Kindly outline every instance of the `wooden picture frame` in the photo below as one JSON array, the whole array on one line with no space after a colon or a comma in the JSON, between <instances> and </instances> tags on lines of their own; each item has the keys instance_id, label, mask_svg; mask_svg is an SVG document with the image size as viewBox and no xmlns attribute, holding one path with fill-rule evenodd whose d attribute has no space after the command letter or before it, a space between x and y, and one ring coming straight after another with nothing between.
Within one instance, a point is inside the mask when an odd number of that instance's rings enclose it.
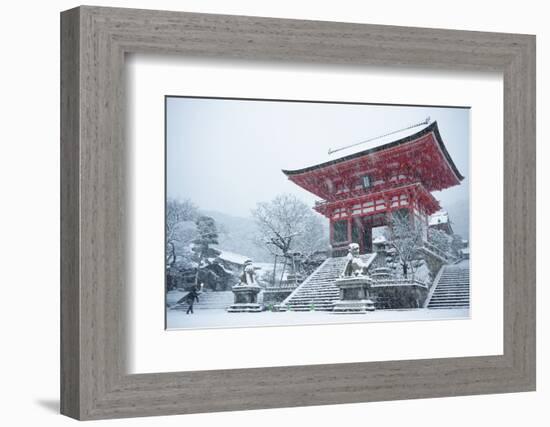
<instances>
[{"instance_id":1,"label":"wooden picture frame","mask_svg":"<svg viewBox=\"0 0 550 427\"><path fill-rule=\"evenodd\" d=\"M61 413L82 420L268 408L525 391L535 390L535 43L533 35L476 32L174 12L92 7L84 6L61 13ZM503 355L415 360L126 375L126 335L124 294L126 285L125 166L124 59L126 53L174 54L207 57L277 60L319 64L406 66L459 70L485 70L502 72L504 84L504 318Z\"/></svg>"}]
</instances>

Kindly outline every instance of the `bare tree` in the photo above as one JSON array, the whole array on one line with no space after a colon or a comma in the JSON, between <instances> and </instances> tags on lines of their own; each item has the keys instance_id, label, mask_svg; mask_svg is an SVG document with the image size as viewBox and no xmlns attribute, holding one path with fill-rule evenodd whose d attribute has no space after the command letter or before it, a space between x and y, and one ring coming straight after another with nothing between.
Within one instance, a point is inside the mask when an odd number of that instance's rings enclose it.
<instances>
[{"instance_id":1,"label":"bare tree","mask_svg":"<svg viewBox=\"0 0 550 427\"><path fill-rule=\"evenodd\" d=\"M186 249L195 237L195 226L194 222L198 215L198 211L195 205L189 200L181 200L168 199L166 207L166 221L165 225L166 233L166 265L173 267L177 260L178 256L184 255Z\"/></svg>"},{"instance_id":2,"label":"bare tree","mask_svg":"<svg viewBox=\"0 0 550 427\"><path fill-rule=\"evenodd\" d=\"M271 281L275 284L275 275L280 274L280 280L283 280L288 263L296 281L298 271L302 266L302 261L318 250L322 250L328 248L328 242L323 229L323 225L320 218L316 216L309 206L291 194L283 194L274 198L271 202L259 203L252 213L256 221L259 233L254 240L258 245L266 248L274 257L273 276ZM279 274L277 270L277 260L280 256L284 260Z\"/></svg>"},{"instance_id":3,"label":"bare tree","mask_svg":"<svg viewBox=\"0 0 550 427\"><path fill-rule=\"evenodd\" d=\"M259 233L258 243L267 247L271 254L288 258L291 252L299 251L305 255L310 255L316 251L327 247L326 240L323 231L323 226L320 220L313 212L309 206L291 194L283 194L276 197L270 202L259 203L252 213L258 227Z\"/></svg>"},{"instance_id":4,"label":"bare tree","mask_svg":"<svg viewBox=\"0 0 550 427\"><path fill-rule=\"evenodd\" d=\"M391 245L396 251L403 270L403 276L408 277L408 269L414 275L415 269L419 266L418 253L418 249L421 245L423 232L422 228L411 219L409 211L397 211L392 213L391 218Z\"/></svg>"}]
</instances>

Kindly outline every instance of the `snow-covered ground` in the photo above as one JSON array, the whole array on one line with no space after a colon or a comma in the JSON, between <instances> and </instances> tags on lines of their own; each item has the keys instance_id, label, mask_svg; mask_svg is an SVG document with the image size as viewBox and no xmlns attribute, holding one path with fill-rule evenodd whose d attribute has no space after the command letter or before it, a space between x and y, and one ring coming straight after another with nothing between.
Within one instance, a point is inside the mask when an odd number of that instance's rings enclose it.
<instances>
[{"instance_id":1,"label":"snow-covered ground","mask_svg":"<svg viewBox=\"0 0 550 427\"><path fill-rule=\"evenodd\" d=\"M210 310L195 310L195 314L186 315L185 311L173 310L167 310L167 323L168 329L222 328L251 327L258 326L279 326L348 323L406 321L438 320L453 319L468 319L470 314L468 309L444 309L440 310L428 309L380 310L364 314L335 314L328 312L271 312L267 311L259 313L229 313L221 309L214 309Z\"/></svg>"}]
</instances>

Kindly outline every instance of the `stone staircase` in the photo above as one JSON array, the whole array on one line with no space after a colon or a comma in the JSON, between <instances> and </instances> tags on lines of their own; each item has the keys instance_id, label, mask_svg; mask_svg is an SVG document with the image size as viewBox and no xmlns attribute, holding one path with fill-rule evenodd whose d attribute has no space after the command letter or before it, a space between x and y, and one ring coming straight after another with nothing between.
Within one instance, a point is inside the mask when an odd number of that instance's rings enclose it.
<instances>
[{"instance_id":1,"label":"stone staircase","mask_svg":"<svg viewBox=\"0 0 550 427\"><path fill-rule=\"evenodd\" d=\"M326 260L309 276L305 279L303 283L284 300L280 305L281 310L302 311L332 311L333 303L339 299L339 290L334 283L340 275L345 267L347 261L346 257L333 257ZM376 254L361 255L361 259L366 263L370 265L375 258Z\"/></svg>"},{"instance_id":2,"label":"stone staircase","mask_svg":"<svg viewBox=\"0 0 550 427\"><path fill-rule=\"evenodd\" d=\"M460 263L451 265L443 265L434 282L432 290L426 301L425 306L430 309L448 309L461 308L459 309L469 308L470 304L469 267L469 261L461 261Z\"/></svg>"},{"instance_id":3,"label":"stone staircase","mask_svg":"<svg viewBox=\"0 0 550 427\"><path fill-rule=\"evenodd\" d=\"M195 302L193 309L194 311L198 310L219 309L224 310L234 302L233 291L206 291L199 294L199 303ZM179 310L187 310L188 305L185 301L178 304L177 301L184 297L188 292L175 291L178 298L174 300L175 305L172 305L172 309ZM167 302L169 303L171 299L168 295Z\"/></svg>"}]
</instances>

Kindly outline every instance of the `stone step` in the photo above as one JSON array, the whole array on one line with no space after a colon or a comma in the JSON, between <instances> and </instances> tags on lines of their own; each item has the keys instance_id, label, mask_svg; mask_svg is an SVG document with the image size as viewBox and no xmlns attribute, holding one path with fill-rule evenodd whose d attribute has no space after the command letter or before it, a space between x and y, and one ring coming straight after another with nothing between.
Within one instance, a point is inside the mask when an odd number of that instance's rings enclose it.
<instances>
[{"instance_id":1,"label":"stone step","mask_svg":"<svg viewBox=\"0 0 550 427\"><path fill-rule=\"evenodd\" d=\"M465 289L458 289L454 288L450 289L441 289L437 288L434 293L434 294L443 293L469 293L469 288Z\"/></svg>"},{"instance_id":2,"label":"stone step","mask_svg":"<svg viewBox=\"0 0 550 427\"><path fill-rule=\"evenodd\" d=\"M438 290L437 288L433 294L433 296L440 295L454 294L458 294L469 295L471 291L467 290Z\"/></svg>"},{"instance_id":3,"label":"stone step","mask_svg":"<svg viewBox=\"0 0 550 427\"><path fill-rule=\"evenodd\" d=\"M315 284L310 284L306 287L305 287L301 289L310 288L336 288L332 281L331 282Z\"/></svg>"},{"instance_id":4,"label":"stone step","mask_svg":"<svg viewBox=\"0 0 550 427\"><path fill-rule=\"evenodd\" d=\"M446 300L440 301L431 301L429 305L430 306L434 305L451 304L463 304L461 303L469 304L469 301L465 299L463 300L454 300L444 301Z\"/></svg>"},{"instance_id":5,"label":"stone step","mask_svg":"<svg viewBox=\"0 0 550 427\"><path fill-rule=\"evenodd\" d=\"M452 295L468 295L471 293L468 291L460 291L456 290L450 291L452 290L443 291L439 291L437 288L436 290L433 294L434 298L435 296Z\"/></svg>"},{"instance_id":6,"label":"stone step","mask_svg":"<svg viewBox=\"0 0 550 427\"><path fill-rule=\"evenodd\" d=\"M440 284L439 283L438 288L469 288L469 284Z\"/></svg>"},{"instance_id":7,"label":"stone step","mask_svg":"<svg viewBox=\"0 0 550 427\"><path fill-rule=\"evenodd\" d=\"M312 294L317 295L325 293L328 294L337 294L340 292L336 289L337 290L327 289L320 289L318 290L306 290L299 292L298 292L295 294L296 296L301 295L305 295Z\"/></svg>"},{"instance_id":8,"label":"stone step","mask_svg":"<svg viewBox=\"0 0 550 427\"><path fill-rule=\"evenodd\" d=\"M333 298L338 297L339 294L337 293L333 294L321 293L307 293L305 294L298 294L293 296L296 298L312 298L316 297L323 298Z\"/></svg>"},{"instance_id":9,"label":"stone step","mask_svg":"<svg viewBox=\"0 0 550 427\"><path fill-rule=\"evenodd\" d=\"M469 282L468 280L452 281L439 280L441 281L438 283L451 285L460 284L468 284Z\"/></svg>"},{"instance_id":10,"label":"stone step","mask_svg":"<svg viewBox=\"0 0 550 427\"><path fill-rule=\"evenodd\" d=\"M470 293L470 289L469 288L463 289L442 289L436 288L435 292L434 290L434 295L441 293L456 292L462 293L464 294L468 294Z\"/></svg>"},{"instance_id":11,"label":"stone step","mask_svg":"<svg viewBox=\"0 0 550 427\"><path fill-rule=\"evenodd\" d=\"M322 288L336 288L332 281L331 282L315 284L310 284L300 289L304 289L315 288L315 289Z\"/></svg>"},{"instance_id":12,"label":"stone step","mask_svg":"<svg viewBox=\"0 0 550 427\"><path fill-rule=\"evenodd\" d=\"M464 302L462 303L453 303L435 304L431 304L427 307L430 309L433 308L444 308L463 307L467 308L469 307L469 303L468 302Z\"/></svg>"},{"instance_id":13,"label":"stone step","mask_svg":"<svg viewBox=\"0 0 550 427\"><path fill-rule=\"evenodd\" d=\"M432 299L430 303L430 305L437 303L442 303L440 304L447 303L451 303L464 302L469 303L469 298L460 298L456 299Z\"/></svg>"},{"instance_id":14,"label":"stone step","mask_svg":"<svg viewBox=\"0 0 550 427\"><path fill-rule=\"evenodd\" d=\"M288 306L295 307L299 306L308 307L312 305L319 306L324 306L328 307L333 305L333 301L294 301L291 303L287 304Z\"/></svg>"},{"instance_id":15,"label":"stone step","mask_svg":"<svg viewBox=\"0 0 550 427\"><path fill-rule=\"evenodd\" d=\"M296 296L296 298L291 299L294 300L310 300L317 299L321 300L321 299L325 300L329 300L331 301L335 299L338 299L338 295L334 296L330 296L322 295L318 296L314 295L311 295L307 296Z\"/></svg>"},{"instance_id":16,"label":"stone step","mask_svg":"<svg viewBox=\"0 0 550 427\"><path fill-rule=\"evenodd\" d=\"M316 299L314 298L321 299L333 300L339 298L339 296L338 294L334 295L317 295L312 294L308 295L296 295L294 299Z\"/></svg>"},{"instance_id":17,"label":"stone step","mask_svg":"<svg viewBox=\"0 0 550 427\"><path fill-rule=\"evenodd\" d=\"M435 293L432 297L432 299L452 298L468 298L471 296L468 294L458 294L454 293L456 294L439 294L435 295Z\"/></svg>"},{"instance_id":18,"label":"stone step","mask_svg":"<svg viewBox=\"0 0 550 427\"><path fill-rule=\"evenodd\" d=\"M439 293L435 294L434 292L433 297L434 298L439 297L437 298L446 297L468 297L471 295L468 293Z\"/></svg>"},{"instance_id":19,"label":"stone step","mask_svg":"<svg viewBox=\"0 0 550 427\"><path fill-rule=\"evenodd\" d=\"M442 295L440 296L439 296L432 298L432 301L439 300L456 300L458 299L469 300L469 295Z\"/></svg>"},{"instance_id":20,"label":"stone step","mask_svg":"<svg viewBox=\"0 0 550 427\"><path fill-rule=\"evenodd\" d=\"M448 291L450 292L435 292L433 295L433 297L440 296L438 297L445 296L458 296L465 295L463 296L468 296L471 294L468 292L452 292Z\"/></svg>"},{"instance_id":21,"label":"stone step","mask_svg":"<svg viewBox=\"0 0 550 427\"><path fill-rule=\"evenodd\" d=\"M464 296L469 297L469 292L443 292L439 293L435 293L431 296L436 297L443 297L447 296L454 297L459 296L457 297Z\"/></svg>"},{"instance_id":22,"label":"stone step","mask_svg":"<svg viewBox=\"0 0 550 427\"><path fill-rule=\"evenodd\" d=\"M429 309L435 309L433 310L442 309L460 309L469 308L469 304L465 305L461 305L451 306L447 305L439 306L428 306Z\"/></svg>"},{"instance_id":23,"label":"stone step","mask_svg":"<svg viewBox=\"0 0 550 427\"><path fill-rule=\"evenodd\" d=\"M317 303L294 303L292 304L287 304L286 307L295 308L305 308L310 309L311 305L317 308L326 308L331 307L334 305L331 303L327 304Z\"/></svg>"},{"instance_id":24,"label":"stone step","mask_svg":"<svg viewBox=\"0 0 550 427\"><path fill-rule=\"evenodd\" d=\"M445 281L441 280L438 282L442 285L454 285L469 284L469 280L453 281Z\"/></svg>"},{"instance_id":25,"label":"stone step","mask_svg":"<svg viewBox=\"0 0 550 427\"><path fill-rule=\"evenodd\" d=\"M298 310L301 309L309 311L310 310L316 310L331 309L333 308L333 304L326 305L318 304L295 304L293 305L289 305L288 304L287 309L289 308L294 310ZM314 307L313 309L310 307Z\"/></svg>"},{"instance_id":26,"label":"stone step","mask_svg":"<svg viewBox=\"0 0 550 427\"><path fill-rule=\"evenodd\" d=\"M459 279L461 280L440 280L439 282L442 284L454 284L469 283L469 280L467 280L463 278Z\"/></svg>"},{"instance_id":27,"label":"stone step","mask_svg":"<svg viewBox=\"0 0 550 427\"><path fill-rule=\"evenodd\" d=\"M444 287L469 287L469 283L462 282L460 283L441 283L437 286Z\"/></svg>"}]
</instances>

